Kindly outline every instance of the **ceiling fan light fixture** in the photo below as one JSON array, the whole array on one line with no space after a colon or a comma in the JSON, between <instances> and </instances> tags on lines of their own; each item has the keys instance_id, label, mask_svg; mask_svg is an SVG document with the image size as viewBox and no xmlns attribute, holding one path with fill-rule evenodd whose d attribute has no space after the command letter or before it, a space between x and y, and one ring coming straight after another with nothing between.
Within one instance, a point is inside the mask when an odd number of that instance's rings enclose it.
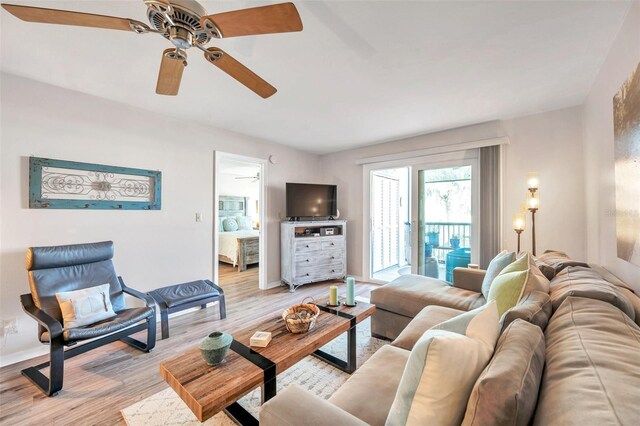
<instances>
[{"instance_id":1,"label":"ceiling fan light fixture","mask_svg":"<svg viewBox=\"0 0 640 426\"><path fill-rule=\"evenodd\" d=\"M193 46L193 34L188 30L182 27L174 26L169 28L169 39L177 48L186 50Z\"/></svg>"}]
</instances>

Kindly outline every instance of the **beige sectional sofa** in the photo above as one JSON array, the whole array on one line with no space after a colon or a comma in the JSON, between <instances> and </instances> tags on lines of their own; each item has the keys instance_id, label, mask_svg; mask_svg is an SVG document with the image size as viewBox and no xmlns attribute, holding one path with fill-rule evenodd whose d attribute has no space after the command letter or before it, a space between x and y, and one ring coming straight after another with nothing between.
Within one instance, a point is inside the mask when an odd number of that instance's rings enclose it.
<instances>
[{"instance_id":1,"label":"beige sectional sofa","mask_svg":"<svg viewBox=\"0 0 640 426\"><path fill-rule=\"evenodd\" d=\"M633 290L599 267L568 266L552 279L549 294L537 291L523 297L518 305L502 315L502 330L493 357L475 384L467 405L463 425L583 425L597 424L638 425L640 420L640 328L636 322L640 300ZM293 384L261 407L260 422L264 425L384 425L412 347L425 331L439 323L485 303L479 291L483 271L456 271L457 284L452 287L445 283L419 276L405 276L372 292L372 300L378 307L376 334L396 338L392 343L381 348L367 361L326 401ZM391 320L392 326L383 324Z\"/></svg>"}]
</instances>

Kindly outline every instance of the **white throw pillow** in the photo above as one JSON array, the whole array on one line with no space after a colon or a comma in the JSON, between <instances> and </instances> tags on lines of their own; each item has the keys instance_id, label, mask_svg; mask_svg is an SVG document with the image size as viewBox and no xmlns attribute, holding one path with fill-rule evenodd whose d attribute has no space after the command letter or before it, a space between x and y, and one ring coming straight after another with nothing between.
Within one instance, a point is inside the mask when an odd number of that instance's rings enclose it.
<instances>
[{"instance_id":1,"label":"white throw pillow","mask_svg":"<svg viewBox=\"0 0 640 426\"><path fill-rule=\"evenodd\" d=\"M251 230L253 229L252 222L252 218L248 216L236 216L236 221L238 225L238 230Z\"/></svg>"},{"instance_id":2,"label":"white throw pillow","mask_svg":"<svg viewBox=\"0 0 640 426\"><path fill-rule=\"evenodd\" d=\"M74 328L95 323L116 316L111 303L109 293L110 285L109 283L98 286L72 291L56 293L56 297L60 306L63 318L64 328Z\"/></svg>"},{"instance_id":3,"label":"white throw pillow","mask_svg":"<svg viewBox=\"0 0 640 426\"><path fill-rule=\"evenodd\" d=\"M459 316L438 325L424 333L411 352L386 422L387 426L406 425L459 425L463 419L468 399L477 379L490 360L499 334L499 318L495 302L490 302L482 307Z\"/></svg>"}]
</instances>

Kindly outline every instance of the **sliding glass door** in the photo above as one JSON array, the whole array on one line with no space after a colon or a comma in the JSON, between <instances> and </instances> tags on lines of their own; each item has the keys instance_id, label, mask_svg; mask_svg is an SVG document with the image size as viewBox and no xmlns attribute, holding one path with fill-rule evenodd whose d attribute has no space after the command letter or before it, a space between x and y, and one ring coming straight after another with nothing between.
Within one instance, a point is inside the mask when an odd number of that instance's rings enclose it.
<instances>
[{"instance_id":1,"label":"sliding glass door","mask_svg":"<svg viewBox=\"0 0 640 426\"><path fill-rule=\"evenodd\" d=\"M470 263L478 263L479 233L479 177L477 159L450 162L425 164L412 167L413 197L412 209L413 245L412 273L423 275L452 282L452 274L455 267L465 267Z\"/></svg>"}]
</instances>

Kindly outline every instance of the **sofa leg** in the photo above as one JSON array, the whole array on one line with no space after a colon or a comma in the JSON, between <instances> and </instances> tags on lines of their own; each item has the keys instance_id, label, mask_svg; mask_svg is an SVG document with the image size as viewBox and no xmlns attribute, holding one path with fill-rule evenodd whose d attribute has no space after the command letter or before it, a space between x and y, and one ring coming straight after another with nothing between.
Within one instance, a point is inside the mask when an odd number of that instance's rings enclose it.
<instances>
[{"instance_id":1,"label":"sofa leg","mask_svg":"<svg viewBox=\"0 0 640 426\"><path fill-rule=\"evenodd\" d=\"M65 353L63 345L60 339L55 339L51 342L50 351L50 361L39 365L22 370L21 373L43 392L46 396L54 396L63 388L64 364ZM48 366L50 367L49 377L47 377L39 370Z\"/></svg>"}]
</instances>

